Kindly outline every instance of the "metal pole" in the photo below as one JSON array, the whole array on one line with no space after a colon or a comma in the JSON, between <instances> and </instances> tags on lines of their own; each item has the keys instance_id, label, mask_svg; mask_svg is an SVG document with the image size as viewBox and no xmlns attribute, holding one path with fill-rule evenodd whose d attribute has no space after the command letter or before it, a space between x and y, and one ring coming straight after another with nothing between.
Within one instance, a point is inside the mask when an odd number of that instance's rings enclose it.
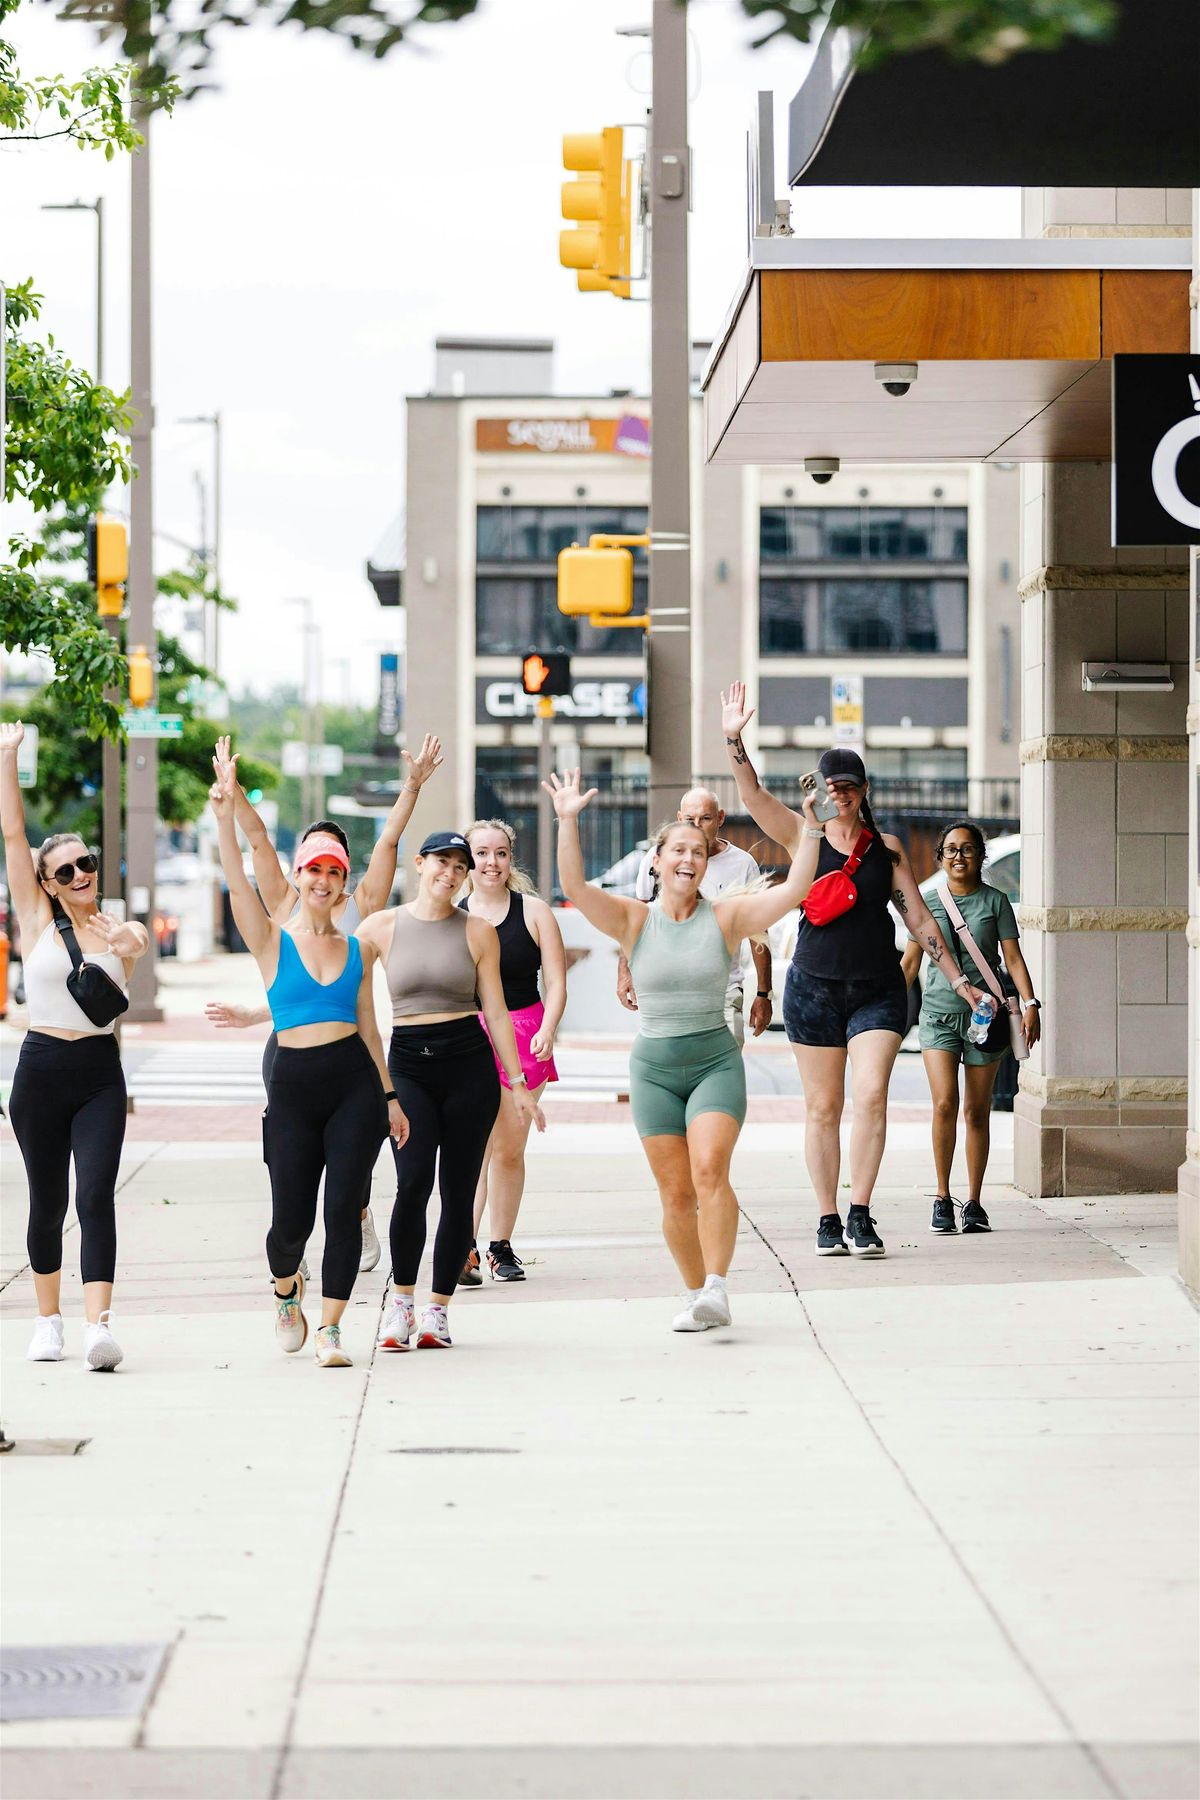
<instances>
[{"instance_id":1,"label":"metal pole","mask_svg":"<svg viewBox=\"0 0 1200 1800\"><path fill-rule=\"evenodd\" d=\"M324 729L321 672L321 627L310 619L307 628L308 648L308 662L311 669L309 680L309 704L307 736L310 744L310 778L312 810L310 817L314 819L325 815L325 775L319 763L324 744Z\"/></svg>"},{"instance_id":2,"label":"metal pole","mask_svg":"<svg viewBox=\"0 0 1200 1800\"><path fill-rule=\"evenodd\" d=\"M220 412L215 410L212 418L214 437L212 579L213 588L220 593L222 504L222 425ZM219 677L220 639L220 610L215 604L212 609L212 649L211 670L214 678Z\"/></svg>"},{"instance_id":3,"label":"metal pole","mask_svg":"<svg viewBox=\"0 0 1200 1800\"><path fill-rule=\"evenodd\" d=\"M122 747L119 740L104 738L101 745L102 767L102 883L104 893L112 899L122 895L121 841L122 807ZM97 385L103 385L105 338L104 290L105 246L104 199L99 195L94 205L97 230L95 324L96 335L95 378ZM118 618L107 617L104 624L115 646L119 648L120 626ZM109 696L116 704L121 696L111 691Z\"/></svg>"},{"instance_id":4,"label":"metal pole","mask_svg":"<svg viewBox=\"0 0 1200 1800\"><path fill-rule=\"evenodd\" d=\"M542 784L548 782L553 769L553 755L551 732L554 715L554 701L552 697L539 699L538 706L540 725L538 748L538 820L537 885L540 896L549 903L553 893L554 870L553 809L551 799Z\"/></svg>"},{"instance_id":5,"label":"metal pole","mask_svg":"<svg viewBox=\"0 0 1200 1800\"><path fill-rule=\"evenodd\" d=\"M680 0L653 0L652 25L653 65L649 155L652 467L651 472L650 631L647 643L650 713L647 736L650 766L649 817L652 826L691 781L690 406L687 255L690 172L687 138L687 12ZM664 608L671 623L655 627L653 620Z\"/></svg>"},{"instance_id":6,"label":"metal pole","mask_svg":"<svg viewBox=\"0 0 1200 1800\"><path fill-rule=\"evenodd\" d=\"M153 549L153 430L150 147L152 111L138 102L134 109L134 122L146 141L131 157L131 260L130 264L132 457L137 473L131 485L130 554L128 588L128 646L143 644L156 664ZM126 789L127 914L144 922L151 934L151 951L136 963L130 985L129 1022L155 1020L162 1016L157 1004L157 949L153 928L157 813L157 741L149 736L130 739Z\"/></svg>"}]
</instances>

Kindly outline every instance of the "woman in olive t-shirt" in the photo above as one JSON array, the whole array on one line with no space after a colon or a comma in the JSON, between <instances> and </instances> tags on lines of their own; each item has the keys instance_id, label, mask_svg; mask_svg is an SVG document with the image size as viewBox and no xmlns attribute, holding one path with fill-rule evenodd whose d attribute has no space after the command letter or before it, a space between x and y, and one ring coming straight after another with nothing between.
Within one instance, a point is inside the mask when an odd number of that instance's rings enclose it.
<instances>
[{"instance_id":1,"label":"woman in olive t-shirt","mask_svg":"<svg viewBox=\"0 0 1200 1800\"><path fill-rule=\"evenodd\" d=\"M930 1230L947 1236L958 1230L950 1187L951 1169L956 1146L959 1103L958 1064L964 1065L964 1113L969 1194L962 1216L963 1234L989 1231L991 1226L980 1199L990 1148L990 1113L997 1068L1009 1050L991 1052L970 1042L966 1035L972 1011L933 963L927 973L919 1023L920 1042L933 1102L932 1136L937 1185ZM1023 1003L1022 1027L1031 1046L1039 1037L1039 1004L1019 944L1016 920L1008 896L980 879L986 851L981 830L968 821L959 821L941 830L935 856L947 875L947 886L978 948L996 974L1000 958ZM954 929L939 892L927 896L927 903L947 942L955 947L962 968L973 984L989 993L985 978ZM923 953L921 944L912 939L905 951L901 966L909 986L916 977Z\"/></svg>"}]
</instances>

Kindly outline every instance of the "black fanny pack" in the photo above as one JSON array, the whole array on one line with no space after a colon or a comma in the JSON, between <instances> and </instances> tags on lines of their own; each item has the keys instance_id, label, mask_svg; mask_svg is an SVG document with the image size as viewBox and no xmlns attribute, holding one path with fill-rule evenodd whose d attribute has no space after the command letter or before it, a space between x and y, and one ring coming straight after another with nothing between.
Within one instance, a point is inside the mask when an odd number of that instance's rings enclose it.
<instances>
[{"instance_id":1,"label":"black fanny pack","mask_svg":"<svg viewBox=\"0 0 1200 1800\"><path fill-rule=\"evenodd\" d=\"M55 902L54 922L67 949L73 968L66 978L66 985L73 999L94 1026L103 1027L111 1023L128 1009L129 1001L121 987L97 964L85 961L78 944L74 928L64 910Z\"/></svg>"}]
</instances>

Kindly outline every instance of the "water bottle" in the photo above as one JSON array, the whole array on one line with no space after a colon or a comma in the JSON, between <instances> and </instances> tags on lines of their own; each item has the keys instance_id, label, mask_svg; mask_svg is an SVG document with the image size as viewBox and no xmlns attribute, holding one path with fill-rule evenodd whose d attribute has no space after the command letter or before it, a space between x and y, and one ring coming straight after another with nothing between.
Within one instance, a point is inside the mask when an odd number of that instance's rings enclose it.
<instances>
[{"instance_id":1,"label":"water bottle","mask_svg":"<svg viewBox=\"0 0 1200 1800\"><path fill-rule=\"evenodd\" d=\"M973 1045L980 1046L986 1041L990 1027L997 1010L997 1001L990 995L985 993L977 1000L971 1019L967 1034L968 1039Z\"/></svg>"}]
</instances>

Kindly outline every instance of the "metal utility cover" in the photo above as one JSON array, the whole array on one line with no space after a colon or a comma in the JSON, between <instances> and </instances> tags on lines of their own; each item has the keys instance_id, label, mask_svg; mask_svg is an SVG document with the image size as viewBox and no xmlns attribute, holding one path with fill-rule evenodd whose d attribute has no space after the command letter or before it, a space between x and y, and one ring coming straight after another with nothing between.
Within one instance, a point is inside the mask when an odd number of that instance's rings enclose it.
<instances>
[{"instance_id":1,"label":"metal utility cover","mask_svg":"<svg viewBox=\"0 0 1200 1800\"><path fill-rule=\"evenodd\" d=\"M0 1648L0 1720L7 1722L19 1720L137 1716L145 1709L169 1647L168 1643L124 1645L18 1646Z\"/></svg>"}]
</instances>

